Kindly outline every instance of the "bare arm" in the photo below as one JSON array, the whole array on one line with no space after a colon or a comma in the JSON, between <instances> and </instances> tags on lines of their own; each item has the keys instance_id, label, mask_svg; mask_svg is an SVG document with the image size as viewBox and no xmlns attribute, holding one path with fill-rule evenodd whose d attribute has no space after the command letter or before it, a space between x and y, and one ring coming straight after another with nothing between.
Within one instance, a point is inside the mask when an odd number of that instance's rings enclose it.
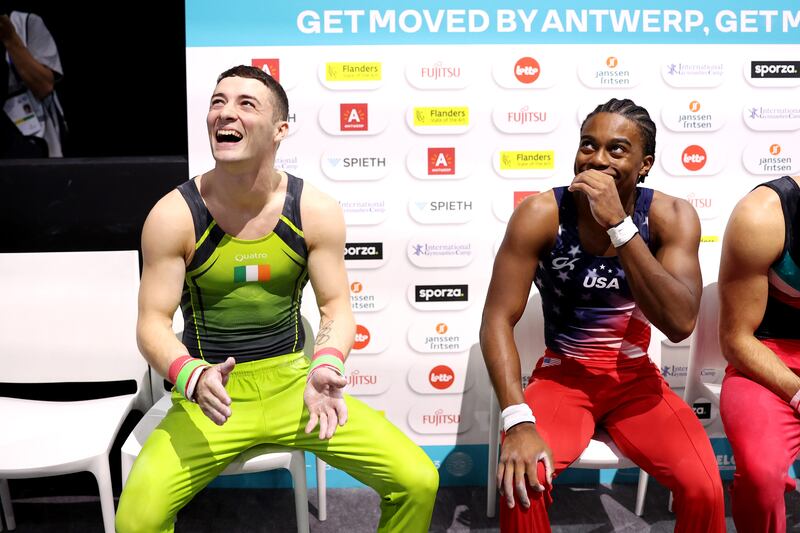
<instances>
[{"instance_id":1,"label":"bare arm","mask_svg":"<svg viewBox=\"0 0 800 533\"><path fill-rule=\"evenodd\" d=\"M800 378L785 365L781 359L753 335L763 318L768 298L768 272L772 263L779 258L783 248L785 237L784 221L779 199L775 192L765 187L759 187L741 200L732 213L727 226L723 245L719 276L720 311L719 330L721 348L724 356L735 368L789 401L800 388Z\"/></svg>"},{"instance_id":2,"label":"bare arm","mask_svg":"<svg viewBox=\"0 0 800 533\"><path fill-rule=\"evenodd\" d=\"M557 206L552 191L526 199L517 209L512 216L495 261L480 328L480 343L485 362L501 408L526 402L522 391L519 354L513 336L513 330L525 309L531 285L542 251L551 246L559 228ZM514 492L519 497L521 505L526 508L530 505L525 484L526 475L531 485L539 490L544 488L538 478L537 468L540 460L544 461L548 482L552 475L552 453L531 423L520 423L510 428L503 443L498 470L498 484L510 507L514 507Z\"/></svg>"},{"instance_id":3,"label":"bare arm","mask_svg":"<svg viewBox=\"0 0 800 533\"><path fill-rule=\"evenodd\" d=\"M12 25L8 15L0 15L0 38L5 46L12 62L23 83L40 101L54 90L55 76L51 69L37 61L26 47Z\"/></svg>"},{"instance_id":4,"label":"bare arm","mask_svg":"<svg viewBox=\"0 0 800 533\"><path fill-rule=\"evenodd\" d=\"M674 343L689 337L695 326L702 290L702 278L698 255L700 235L700 224L696 212L688 202L656 192L649 215L651 239L657 238L658 248L654 256L639 234L617 250L635 301L647 318Z\"/></svg>"},{"instance_id":5,"label":"bare arm","mask_svg":"<svg viewBox=\"0 0 800 533\"><path fill-rule=\"evenodd\" d=\"M315 352L323 348L334 348L346 357L353 345L355 333L355 325L350 303L348 281L344 262L345 224L341 210L334 200L306 183L301 204L301 214L305 238L308 248L308 265L309 275L320 313L320 327L315 343ZM324 439L332 437L338 425L345 425L347 418L347 410L342 391L348 381L330 368L322 367L311 373L304 394L304 400L311 416L305 430L309 434L319 421L319 438Z\"/></svg>"}]
</instances>

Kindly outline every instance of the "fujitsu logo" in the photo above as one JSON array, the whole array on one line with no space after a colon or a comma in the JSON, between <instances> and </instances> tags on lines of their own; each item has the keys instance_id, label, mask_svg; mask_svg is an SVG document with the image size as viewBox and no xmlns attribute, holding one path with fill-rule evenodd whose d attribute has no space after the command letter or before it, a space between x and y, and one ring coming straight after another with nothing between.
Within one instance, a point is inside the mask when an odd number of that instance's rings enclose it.
<instances>
[{"instance_id":1,"label":"fujitsu logo","mask_svg":"<svg viewBox=\"0 0 800 533\"><path fill-rule=\"evenodd\" d=\"M275 58L263 59L255 59L255 58L251 60L251 66L258 68L279 82L280 80L280 64L279 59Z\"/></svg>"},{"instance_id":2,"label":"fujitsu logo","mask_svg":"<svg viewBox=\"0 0 800 533\"><path fill-rule=\"evenodd\" d=\"M449 367L445 365L438 365L429 372L429 383L435 388L439 390L444 390L450 387L453 383L455 378L453 370Z\"/></svg>"},{"instance_id":3,"label":"fujitsu logo","mask_svg":"<svg viewBox=\"0 0 800 533\"><path fill-rule=\"evenodd\" d=\"M434 148L429 146L428 151L428 175L455 175L455 147Z\"/></svg>"},{"instance_id":4,"label":"fujitsu logo","mask_svg":"<svg viewBox=\"0 0 800 533\"><path fill-rule=\"evenodd\" d=\"M699 145L691 145L684 149L681 158L681 162L686 169L692 171L697 171L703 168L707 161L707 155L705 150Z\"/></svg>"},{"instance_id":5,"label":"fujitsu logo","mask_svg":"<svg viewBox=\"0 0 800 533\"><path fill-rule=\"evenodd\" d=\"M547 111L530 111L529 106L524 106L518 111L511 111L507 113L507 119L509 123L517 123L521 125L531 122L545 122L547 119Z\"/></svg>"},{"instance_id":6,"label":"fujitsu logo","mask_svg":"<svg viewBox=\"0 0 800 533\"><path fill-rule=\"evenodd\" d=\"M420 77L424 79L438 80L439 79L446 79L461 78L461 68L456 66L445 66L441 61L429 66L424 66L420 67Z\"/></svg>"},{"instance_id":7,"label":"fujitsu logo","mask_svg":"<svg viewBox=\"0 0 800 533\"><path fill-rule=\"evenodd\" d=\"M368 131L368 103L342 103L340 106L340 131Z\"/></svg>"},{"instance_id":8,"label":"fujitsu logo","mask_svg":"<svg viewBox=\"0 0 800 533\"><path fill-rule=\"evenodd\" d=\"M433 414L423 415L422 418L422 424L437 426L444 424L458 424L461 420L461 414L446 414L443 409L437 409Z\"/></svg>"},{"instance_id":9,"label":"fujitsu logo","mask_svg":"<svg viewBox=\"0 0 800 533\"><path fill-rule=\"evenodd\" d=\"M691 205L697 209L706 208L712 208L713 199L709 197L697 197L694 193L690 193L686 198L686 199Z\"/></svg>"},{"instance_id":10,"label":"fujitsu logo","mask_svg":"<svg viewBox=\"0 0 800 533\"><path fill-rule=\"evenodd\" d=\"M359 370L352 370L347 377L347 381L348 385L352 386L367 385L373 385L377 384L378 376L373 374L361 374Z\"/></svg>"}]
</instances>

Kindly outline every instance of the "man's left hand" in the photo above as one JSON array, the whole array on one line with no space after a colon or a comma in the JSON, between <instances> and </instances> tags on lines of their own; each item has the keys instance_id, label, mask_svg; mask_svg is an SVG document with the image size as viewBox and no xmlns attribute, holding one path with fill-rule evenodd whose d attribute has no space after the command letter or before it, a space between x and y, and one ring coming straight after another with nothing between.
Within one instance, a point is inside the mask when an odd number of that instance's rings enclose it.
<instances>
[{"instance_id":1,"label":"man's left hand","mask_svg":"<svg viewBox=\"0 0 800 533\"><path fill-rule=\"evenodd\" d=\"M15 31L13 24L12 24L8 15L0 15L0 39L4 44L12 38L16 32Z\"/></svg>"},{"instance_id":2,"label":"man's left hand","mask_svg":"<svg viewBox=\"0 0 800 533\"><path fill-rule=\"evenodd\" d=\"M319 422L319 436L320 440L329 439L334 435L337 426L343 426L347 420L347 407L343 397L343 389L348 381L330 368L320 368L313 373L307 384L304 393L304 402L310 414L310 418L304 433L311 433Z\"/></svg>"},{"instance_id":3,"label":"man's left hand","mask_svg":"<svg viewBox=\"0 0 800 533\"><path fill-rule=\"evenodd\" d=\"M569 191L581 191L587 196L592 214L596 221L602 226L607 229L618 223L627 216L621 202L614 178L607 174L595 169L589 169L578 174L569 186Z\"/></svg>"}]
</instances>

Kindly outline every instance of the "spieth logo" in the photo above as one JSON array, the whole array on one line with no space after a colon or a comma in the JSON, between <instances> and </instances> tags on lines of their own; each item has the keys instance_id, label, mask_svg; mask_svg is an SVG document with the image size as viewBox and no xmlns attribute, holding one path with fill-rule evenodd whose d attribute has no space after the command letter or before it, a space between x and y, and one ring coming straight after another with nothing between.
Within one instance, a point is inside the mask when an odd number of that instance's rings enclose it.
<instances>
[{"instance_id":1,"label":"spieth logo","mask_svg":"<svg viewBox=\"0 0 800 533\"><path fill-rule=\"evenodd\" d=\"M542 150L538 151L500 151L500 166L501 170L550 170L555 168L554 163L554 150Z\"/></svg>"},{"instance_id":2,"label":"spieth logo","mask_svg":"<svg viewBox=\"0 0 800 533\"><path fill-rule=\"evenodd\" d=\"M427 159L428 163L428 175L455 175L455 147L437 148L430 148L429 146Z\"/></svg>"},{"instance_id":3,"label":"spieth logo","mask_svg":"<svg viewBox=\"0 0 800 533\"><path fill-rule=\"evenodd\" d=\"M447 324L443 323L438 323L435 327L436 332L440 335L444 335L448 330L448 328Z\"/></svg>"},{"instance_id":4,"label":"spieth logo","mask_svg":"<svg viewBox=\"0 0 800 533\"><path fill-rule=\"evenodd\" d=\"M358 324L356 327L356 331L354 339L353 350L362 350L368 346L371 338L369 330L365 326Z\"/></svg>"},{"instance_id":5,"label":"spieth logo","mask_svg":"<svg viewBox=\"0 0 800 533\"><path fill-rule=\"evenodd\" d=\"M523 57L516 62L514 69L514 74L518 81L525 84L529 84L535 82L538 78L541 70L538 62L536 59L529 57Z\"/></svg>"},{"instance_id":6,"label":"spieth logo","mask_svg":"<svg viewBox=\"0 0 800 533\"><path fill-rule=\"evenodd\" d=\"M423 425L431 425L436 427L445 424L459 424L461 420L461 415L457 413L447 415L443 409L438 409L432 414L427 414L422 416L422 421Z\"/></svg>"},{"instance_id":7,"label":"spieth logo","mask_svg":"<svg viewBox=\"0 0 800 533\"><path fill-rule=\"evenodd\" d=\"M696 113L700 110L701 106L701 105L698 101L694 100L689 104L689 108L692 113Z\"/></svg>"},{"instance_id":8,"label":"spieth logo","mask_svg":"<svg viewBox=\"0 0 800 533\"><path fill-rule=\"evenodd\" d=\"M619 63L618 59L617 58L613 56L609 56L606 60L606 66L609 68L613 69L617 67Z\"/></svg>"},{"instance_id":9,"label":"spieth logo","mask_svg":"<svg viewBox=\"0 0 800 533\"><path fill-rule=\"evenodd\" d=\"M415 302L464 302L468 301L468 285L465 284L461 285L415 285Z\"/></svg>"},{"instance_id":10,"label":"spieth logo","mask_svg":"<svg viewBox=\"0 0 800 533\"><path fill-rule=\"evenodd\" d=\"M800 61L751 61L751 78L800 78Z\"/></svg>"},{"instance_id":11,"label":"spieth logo","mask_svg":"<svg viewBox=\"0 0 800 533\"><path fill-rule=\"evenodd\" d=\"M382 65L378 62L350 63L346 62L331 62L326 64L325 71L326 81L380 81L382 78Z\"/></svg>"},{"instance_id":12,"label":"spieth logo","mask_svg":"<svg viewBox=\"0 0 800 533\"><path fill-rule=\"evenodd\" d=\"M772 144L769 149L770 154L774 156L780 155L781 151L781 146L778 144Z\"/></svg>"},{"instance_id":13,"label":"spieth logo","mask_svg":"<svg viewBox=\"0 0 800 533\"><path fill-rule=\"evenodd\" d=\"M337 167L341 164L343 168L381 168L386 167L387 161L385 157L351 157L337 158L328 158L328 163L333 167Z\"/></svg>"},{"instance_id":14,"label":"spieth logo","mask_svg":"<svg viewBox=\"0 0 800 533\"><path fill-rule=\"evenodd\" d=\"M684 149L681 159L683 166L690 171L697 171L703 168L707 161L706 151L700 145L691 145Z\"/></svg>"},{"instance_id":15,"label":"spieth logo","mask_svg":"<svg viewBox=\"0 0 800 533\"><path fill-rule=\"evenodd\" d=\"M508 123L522 125L529 123L547 122L547 111L540 110L534 111L530 110L529 106L524 106L518 111L509 111L506 118Z\"/></svg>"},{"instance_id":16,"label":"spieth logo","mask_svg":"<svg viewBox=\"0 0 800 533\"><path fill-rule=\"evenodd\" d=\"M344 253L345 260L378 260L383 259L383 242L367 242L365 243L346 243Z\"/></svg>"},{"instance_id":17,"label":"spieth logo","mask_svg":"<svg viewBox=\"0 0 800 533\"><path fill-rule=\"evenodd\" d=\"M457 79L462 77L462 69L458 66L447 66L440 61L428 66L420 66L419 71L419 78L435 81L441 79Z\"/></svg>"},{"instance_id":18,"label":"spieth logo","mask_svg":"<svg viewBox=\"0 0 800 533\"><path fill-rule=\"evenodd\" d=\"M340 106L340 131L368 131L368 103L342 103Z\"/></svg>"},{"instance_id":19,"label":"spieth logo","mask_svg":"<svg viewBox=\"0 0 800 533\"><path fill-rule=\"evenodd\" d=\"M445 365L439 365L430 370L428 378L431 386L439 390L444 390L448 388L453 384L455 377L453 370L449 367Z\"/></svg>"},{"instance_id":20,"label":"spieth logo","mask_svg":"<svg viewBox=\"0 0 800 533\"><path fill-rule=\"evenodd\" d=\"M413 112L414 126L418 127L423 126L469 126L469 107L414 107Z\"/></svg>"},{"instance_id":21,"label":"spieth logo","mask_svg":"<svg viewBox=\"0 0 800 533\"><path fill-rule=\"evenodd\" d=\"M265 59L255 59L255 58L251 60L251 66L259 68L280 83L280 76L279 59L275 58Z\"/></svg>"},{"instance_id":22,"label":"spieth logo","mask_svg":"<svg viewBox=\"0 0 800 533\"><path fill-rule=\"evenodd\" d=\"M541 191L513 191L513 208L516 209L522 201L524 201L527 197L537 195Z\"/></svg>"}]
</instances>

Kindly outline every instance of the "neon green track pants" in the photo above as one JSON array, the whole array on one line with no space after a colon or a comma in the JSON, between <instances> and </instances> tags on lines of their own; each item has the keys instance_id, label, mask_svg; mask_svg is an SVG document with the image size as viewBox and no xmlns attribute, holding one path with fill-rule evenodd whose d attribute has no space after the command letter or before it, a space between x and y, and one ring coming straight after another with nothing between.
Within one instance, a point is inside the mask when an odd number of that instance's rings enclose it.
<instances>
[{"instance_id":1,"label":"neon green track pants","mask_svg":"<svg viewBox=\"0 0 800 533\"><path fill-rule=\"evenodd\" d=\"M347 396L348 420L330 440L319 440L317 430L309 434L303 433L309 416L302 400L309 361L300 352L268 359L240 364L235 367L226 388L232 400L232 415L223 426L217 426L202 413L199 406L173 392L173 405L164 419L147 440L133 467L120 499L116 519L117 531L121 533L173 531L175 514L196 494L216 477L238 454L255 445L274 444L311 451L329 464L346 472L378 492L381 497L381 516L378 532L423 532L428 530L438 484L438 473L428 456L404 434L377 412L358 400Z\"/></svg>"}]
</instances>

